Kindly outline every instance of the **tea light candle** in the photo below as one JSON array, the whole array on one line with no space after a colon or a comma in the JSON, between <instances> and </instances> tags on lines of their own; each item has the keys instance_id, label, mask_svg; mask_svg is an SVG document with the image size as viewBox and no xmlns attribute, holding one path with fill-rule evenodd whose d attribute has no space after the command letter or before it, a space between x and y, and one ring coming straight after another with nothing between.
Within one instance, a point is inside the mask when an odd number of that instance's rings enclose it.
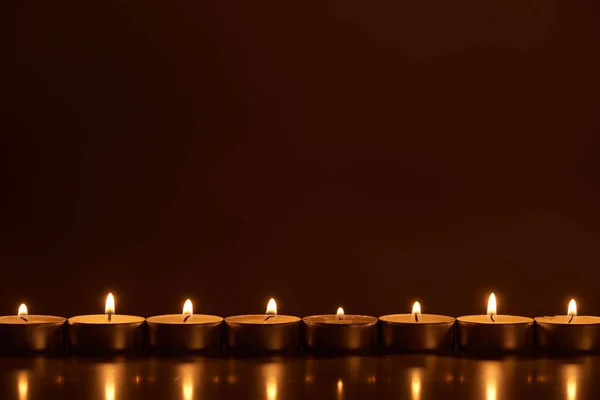
<instances>
[{"instance_id":1,"label":"tea light candle","mask_svg":"<svg viewBox=\"0 0 600 400\"><path fill-rule=\"evenodd\" d=\"M110 353L130 351L133 352L142 352L144 344L144 325L145 319L141 317L135 316L115 314L115 304L113 295L109 293L106 300L105 314L86 315L73 317L68 319L69 329L70 346L75 352L86 353Z\"/></svg>"},{"instance_id":2,"label":"tea light candle","mask_svg":"<svg viewBox=\"0 0 600 400\"><path fill-rule=\"evenodd\" d=\"M458 345L461 350L505 351L512 352L522 351L531 349L533 344L533 319L526 317L507 315L497 315L496 299L494 293L489 296L487 315L474 315L459 317L457 319L458 331Z\"/></svg>"},{"instance_id":3,"label":"tea light candle","mask_svg":"<svg viewBox=\"0 0 600 400\"><path fill-rule=\"evenodd\" d=\"M381 337L382 345L386 350L404 352L437 351L450 350L454 349L455 341L455 335L454 330L455 318L443 315L427 314L421 314L421 307L419 302L414 302L411 314L394 314L381 316L379 319L381 322Z\"/></svg>"},{"instance_id":4,"label":"tea light candle","mask_svg":"<svg viewBox=\"0 0 600 400\"><path fill-rule=\"evenodd\" d=\"M239 352L294 352L298 349L300 337L300 318L294 316L280 315L277 314L277 308L275 300L271 298L268 303L267 307L266 314L257 314L233 316L225 318L226 330L226 339L225 344L228 349Z\"/></svg>"},{"instance_id":5,"label":"tea light candle","mask_svg":"<svg viewBox=\"0 0 600 400\"><path fill-rule=\"evenodd\" d=\"M346 315L342 307L339 307L336 314L316 315L303 318L304 330L304 345L306 349L310 351L329 352L363 352L373 349L377 343L377 318L369 316L359 315Z\"/></svg>"},{"instance_id":6,"label":"tea light candle","mask_svg":"<svg viewBox=\"0 0 600 400\"><path fill-rule=\"evenodd\" d=\"M211 315L194 314L192 302L188 299L184 304L182 314L173 314L156 316L147 318L148 330L148 344L150 349L159 352L171 352L180 353L184 352L215 351L220 351L222 342L222 324L223 318Z\"/></svg>"},{"instance_id":7,"label":"tea light candle","mask_svg":"<svg viewBox=\"0 0 600 400\"><path fill-rule=\"evenodd\" d=\"M536 340L539 348L546 351L570 351L591 352L600 350L600 317L590 316L578 316L576 303L573 298L568 305L568 311L567 315L563 315L546 317L536 317Z\"/></svg>"},{"instance_id":8,"label":"tea light candle","mask_svg":"<svg viewBox=\"0 0 600 400\"><path fill-rule=\"evenodd\" d=\"M59 355L65 353L66 347L66 318L54 316L40 315L29 315L25 304L21 304L16 315L0 317L0 353L7 354L22 354L41 353L53 355Z\"/></svg>"}]
</instances>

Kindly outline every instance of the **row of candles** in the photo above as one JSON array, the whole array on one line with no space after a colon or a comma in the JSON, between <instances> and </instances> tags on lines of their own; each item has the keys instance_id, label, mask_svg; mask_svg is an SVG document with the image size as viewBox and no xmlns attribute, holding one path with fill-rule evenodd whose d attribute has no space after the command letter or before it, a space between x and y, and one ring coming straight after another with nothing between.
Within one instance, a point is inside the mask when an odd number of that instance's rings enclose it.
<instances>
[{"instance_id":1,"label":"row of candles","mask_svg":"<svg viewBox=\"0 0 600 400\"><path fill-rule=\"evenodd\" d=\"M234 352L292 352L297 350L301 343L306 350L326 352L361 352L375 349L379 342L385 350L402 352L441 351L457 348L467 351L499 351L516 352L531 349L535 342L542 350L571 351L600 351L600 317L578 316L575 300L570 301L566 315L533 318L498 314L496 298L493 293L489 296L487 314L458 317L422 313L420 303L415 301L411 313L385 315L378 318L370 316L345 314L341 306L335 314L317 315L301 318L278 314L275 299L269 300L265 314L238 315L225 318L211 315L195 314L190 299L185 302L182 313L145 318L115 313L115 301L112 294L108 294L104 314L85 315L69 318L41 315L29 315L25 303L20 306L17 315L0 317L0 351L4 353L38 352L60 352L65 350L67 339L72 351L84 353L104 353L143 350L146 342L151 350L169 352L220 351L223 341L226 348Z\"/></svg>"}]
</instances>

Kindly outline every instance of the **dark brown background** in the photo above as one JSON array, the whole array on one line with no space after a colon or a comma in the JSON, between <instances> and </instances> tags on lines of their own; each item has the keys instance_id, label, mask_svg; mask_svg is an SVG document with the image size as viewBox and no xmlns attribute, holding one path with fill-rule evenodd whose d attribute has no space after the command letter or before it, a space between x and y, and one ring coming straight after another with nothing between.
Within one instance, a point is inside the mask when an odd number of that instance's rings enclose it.
<instances>
[{"instance_id":1,"label":"dark brown background","mask_svg":"<svg viewBox=\"0 0 600 400\"><path fill-rule=\"evenodd\" d=\"M414 299L421 300L425 311L457 315L484 311L488 291L497 292L500 312L530 315L565 312L570 295L578 298L581 312L600 314L600 160L598 3L594 1L396 1L386 5L347 0L331 2L241 1L121 2L5 3L5 44L1 69L0 313L14 313L23 300L32 312L65 315L102 312L106 291L114 291L119 312L146 315L179 311L185 297L194 298L198 311L224 315L263 311L269 296L277 297L281 312L301 315L334 311L340 303L349 312L378 314L408 310Z\"/></svg>"}]
</instances>

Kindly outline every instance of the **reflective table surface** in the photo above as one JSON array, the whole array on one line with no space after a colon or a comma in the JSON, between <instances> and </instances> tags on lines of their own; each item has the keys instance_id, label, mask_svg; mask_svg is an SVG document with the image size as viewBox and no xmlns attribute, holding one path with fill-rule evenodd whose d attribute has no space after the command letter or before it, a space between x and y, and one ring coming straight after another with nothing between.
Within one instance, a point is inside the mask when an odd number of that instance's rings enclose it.
<instances>
[{"instance_id":1,"label":"reflective table surface","mask_svg":"<svg viewBox=\"0 0 600 400\"><path fill-rule=\"evenodd\" d=\"M371 398L418 399L484 399L489 400L512 399L589 399L600 398L600 356L585 356L570 358L522 358L480 359L457 356L413 355L394 355L390 356L358 356L319 358L300 357L290 358L219 358L201 357L179 358L102 359L64 358L0 358L0 369L2 373L1 399L105 399L248 399L367 399Z\"/></svg>"}]
</instances>

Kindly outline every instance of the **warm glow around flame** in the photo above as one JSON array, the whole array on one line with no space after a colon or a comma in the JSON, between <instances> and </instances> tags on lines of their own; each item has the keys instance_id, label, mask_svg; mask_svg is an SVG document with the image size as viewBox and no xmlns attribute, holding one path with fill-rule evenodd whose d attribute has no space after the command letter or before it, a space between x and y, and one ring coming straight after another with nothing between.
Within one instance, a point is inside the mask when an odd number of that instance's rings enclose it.
<instances>
[{"instance_id":1,"label":"warm glow around flame","mask_svg":"<svg viewBox=\"0 0 600 400\"><path fill-rule=\"evenodd\" d=\"M182 314L185 315L192 315L193 313L193 305L190 299L187 299L184 304Z\"/></svg>"},{"instance_id":2,"label":"warm glow around flame","mask_svg":"<svg viewBox=\"0 0 600 400\"><path fill-rule=\"evenodd\" d=\"M268 315L277 315L277 306L275 301L274 298L271 298L268 303L266 311L267 316Z\"/></svg>"},{"instance_id":3,"label":"warm glow around flame","mask_svg":"<svg viewBox=\"0 0 600 400\"><path fill-rule=\"evenodd\" d=\"M491 293L489 297L487 311L487 315L492 316L497 314L497 312L496 298L494 294L494 293Z\"/></svg>"},{"instance_id":4,"label":"warm glow around flame","mask_svg":"<svg viewBox=\"0 0 600 400\"><path fill-rule=\"evenodd\" d=\"M21 304L19 307L18 312L18 316L28 315L28 312L27 308L25 304Z\"/></svg>"},{"instance_id":5,"label":"warm glow around flame","mask_svg":"<svg viewBox=\"0 0 600 400\"><path fill-rule=\"evenodd\" d=\"M345 319L345 315L344 311L342 307L340 307L337 309L336 316L337 320L341 320L340 321Z\"/></svg>"},{"instance_id":6,"label":"warm glow around flame","mask_svg":"<svg viewBox=\"0 0 600 400\"><path fill-rule=\"evenodd\" d=\"M115 312L115 302L112 293L109 293L106 300L105 310L105 314L114 314Z\"/></svg>"},{"instance_id":7,"label":"warm glow around flame","mask_svg":"<svg viewBox=\"0 0 600 400\"><path fill-rule=\"evenodd\" d=\"M571 300L568 306L568 315L571 316L576 316L577 314L577 307L576 303L574 299L571 299Z\"/></svg>"}]
</instances>

